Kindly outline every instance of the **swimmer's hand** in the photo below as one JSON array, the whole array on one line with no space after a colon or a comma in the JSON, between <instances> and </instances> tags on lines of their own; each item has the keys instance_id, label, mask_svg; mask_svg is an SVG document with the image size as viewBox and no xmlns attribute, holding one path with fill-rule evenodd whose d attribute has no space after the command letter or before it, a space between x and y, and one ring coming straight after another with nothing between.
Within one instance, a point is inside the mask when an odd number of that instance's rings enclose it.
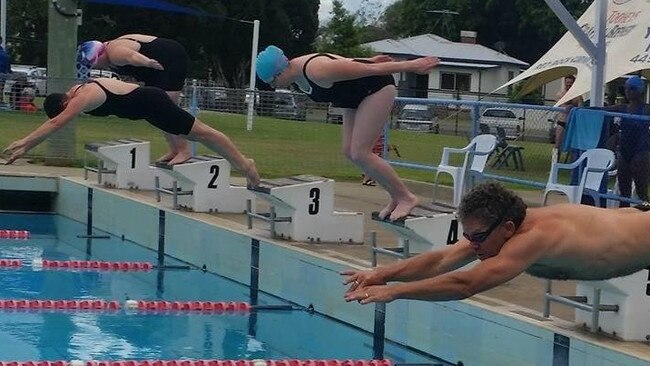
<instances>
[{"instance_id":1,"label":"swimmer's hand","mask_svg":"<svg viewBox=\"0 0 650 366\"><path fill-rule=\"evenodd\" d=\"M436 57L424 57L411 60L406 62L410 63L410 68L409 66L410 71L414 72L418 74L429 74L431 70L439 64L440 60Z\"/></svg>"},{"instance_id":2,"label":"swimmer's hand","mask_svg":"<svg viewBox=\"0 0 650 366\"><path fill-rule=\"evenodd\" d=\"M21 140L17 140L11 143L8 147L4 149L2 153L5 154L10 155L6 161L5 165L9 165L19 158L25 155L28 150L27 144L22 138Z\"/></svg>"},{"instance_id":3,"label":"swimmer's hand","mask_svg":"<svg viewBox=\"0 0 650 366\"><path fill-rule=\"evenodd\" d=\"M148 63L148 67L158 70L164 70L164 67L158 61L154 59L150 59Z\"/></svg>"},{"instance_id":4,"label":"swimmer's hand","mask_svg":"<svg viewBox=\"0 0 650 366\"><path fill-rule=\"evenodd\" d=\"M361 304L366 304L374 302L383 303L391 302L397 298L397 294L395 290L395 286L385 285L377 285L358 289L358 290L351 292L347 292L345 295L345 302L357 301Z\"/></svg>"},{"instance_id":5,"label":"swimmer's hand","mask_svg":"<svg viewBox=\"0 0 650 366\"><path fill-rule=\"evenodd\" d=\"M365 271L358 271L351 270L347 271L344 271L339 274L346 277L343 281L343 285L350 285L349 289L346 292L346 296L351 293L359 289L363 289L368 286L379 285L385 285L386 281L383 277L377 270Z\"/></svg>"},{"instance_id":6,"label":"swimmer's hand","mask_svg":"<svg viewBox=\"0 0 650 366\"><path fill-rule=\"evenodd\" d=\"M248 159L248 164L242 171L245 175L248 181L248 186L249 188L253 188L258 186L260 182L260 177L256 169L256 166L253 159Z\"/></svg>"}]
</instances>

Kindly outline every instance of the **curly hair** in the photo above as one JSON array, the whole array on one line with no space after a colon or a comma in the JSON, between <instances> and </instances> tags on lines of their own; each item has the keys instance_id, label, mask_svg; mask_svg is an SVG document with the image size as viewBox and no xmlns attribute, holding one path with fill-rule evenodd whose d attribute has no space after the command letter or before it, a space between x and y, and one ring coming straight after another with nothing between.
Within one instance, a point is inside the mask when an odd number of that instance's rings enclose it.
<instances>
[{"instance_id":1,"label":"curly hair","mask_svg":"<svg viewBox=\"0 0 650 366\"><path fill-rule=\"evenodd\" d=\"M461 221L471 218L479 219L483 224L490 225L501 218L504 221L513 221L517 229L521 225L526 215L526 210L527 206L520 197L513 192L506 189L496 182L488 182L479 185L472 189L462 200L458 210L458 215Z\"/></svg>"}]
</instances>

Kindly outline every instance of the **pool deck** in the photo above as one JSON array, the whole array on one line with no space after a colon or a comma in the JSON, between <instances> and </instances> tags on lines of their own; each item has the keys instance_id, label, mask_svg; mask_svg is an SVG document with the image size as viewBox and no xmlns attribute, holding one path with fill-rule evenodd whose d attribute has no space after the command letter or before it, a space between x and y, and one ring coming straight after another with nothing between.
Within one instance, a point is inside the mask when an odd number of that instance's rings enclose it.
<instances>
[{"instance_id":1,"label":"pool deck","mask_svg":"<svg viewBox=\"0 0 650 366\"><path fill-rule=\"evenodd\" d=\"M365 244L316 244L282 241L283 245L295 246L322 256L350 263L351 267L370 267L371 252L370 247L370 231L376 231L378 247L394 247L397 242L397 236L383 228L380 224L371 219L371 212L380 210L389 198L381 187L369 187L358 183L336 182L335 187L335 206L336 210L363 212L365 219ZM540 321L546 282L523 273L509 282L476 296L471 299L494 310L516 316L522 316ZM650 360L650 342L622 342L603 335L595 335L577 326L572 322L574 315L574 309L558 304L553 304L551 313L553 321L538 323L543 326L574 333L577 337L623 351L643 359ZM242 214L214 214L182 212L188 216L233 230L268 239L270 237L268 224L256 220L254 230L248 230L246 216ZM51 167L27 164L24 160L10 166L0 165L0 175L25 175L64 176L79 182L84 182L83 169ZM171 198L164 196L161 203L156 202L154 193L150 191L111 190L118 194L138 200L151 205L157 205L167 209L171 208ZM430 184L407 181L408 186L420 197L421 202L431 202L432 188ZM575 294L576 283L572 281L555 281L553 291L558 294ZM531 206L539 206L541 199L541 191L519 191L520 196ZM450 189L440 189L442 199L451 199ZM394 259L380 255L380 263L386 263ZM96 179L92 174L87 184L96 185ZM265 209L266 203L258 201L258 209ZM243 179L233 177L234 183L244 183ZM562 199L553 198L552 202L563 202Z\"/></svg>"}]
</instances>

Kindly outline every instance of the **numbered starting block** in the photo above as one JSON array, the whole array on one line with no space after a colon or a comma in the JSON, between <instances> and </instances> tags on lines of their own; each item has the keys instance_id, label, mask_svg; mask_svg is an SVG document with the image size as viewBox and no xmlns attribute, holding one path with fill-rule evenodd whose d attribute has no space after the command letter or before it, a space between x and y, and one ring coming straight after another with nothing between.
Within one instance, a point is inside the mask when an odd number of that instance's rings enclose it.
<instances>
[{"instance_id":1,"label":"numbered starting block","mask_svg":"<svg viewBox=\"0 0 650 366\"><path fill-rule=\"evenodd\" d=\"M577 308L575 312L575 321L579 324L584 324L593 329L614 335L626 341L645 341L650 340L650 270L646 269L628 276L615 278L604 281L579 281L576 288L576 300L584 302L585 306L598 307L599 312L587 311Z\"/></svg>"},{"instance_id":2,"label":"numbered starting block","mask_svg":"<svg viewBox=\"0 0 650 366\"><path fill-rule=\"evenodd\" d=\"M156 178L155 182L157 202L161 202L161 194L168 194L173 196L173 205L175 209L183 208L198 212L244 213L246 209L247 201L256 197L243 186L235 186L230 184L231 172L231 165L227 160L221 157L208 155L200 155L192 158L181 164L169 165L161 162L154 164L158 168L165 171L173 180L171 188L161 187L160 179Z\"/></svg>"},{"instance_id":3,"label":"numbered starting block","mask_svg":"<svg viewBox=\"0 0 650 366\"><path fill-rule=\"evenodd\" d=\"M154 188L154 178L156 174L156 170L151 168L149 164L150 160L150 142L129 138L115 140L100 142L93 142L85 145L85 152L91 154L97 158L97 167L90 167L87 163L86 155L84 155L84 178L88 180L88 172L94 172L97 174L98 184L102 184L106 186L121 189L137 189L150 190Z\"/></svg>"},{"instance_id":4,"label":"numbered starting block","mask_svg":"<svg viewBox=\"0 0 650 366\"><path fill-rule=\"evenodd\" d=\"M248 226L252 229L254 217L271 223L271 237L276 238L282 238L295 241L314 242L363 243L363 213L334 211L334 180L315 176L302 175L293 177L262 181L260 185L252 189L257 196L270 202L271 208L270 213L258 213L248 212Z\"/></svg>"},{"instance_id":5,"label":"numbered starting block","mask_svg":"<svg viewBox=\"0 0 650 366\"><path fill-rule=\"evenodd\" d=\"M430 204L432 205L417 205L405 219L391 221L387 218L383 220L379 218L379 212L372 212L372 220L379 222L382 226L398 235L399 241L397 247L383 248L377 247L374 234L371 245L373 266L377 263L377 253L385 254L400 258L407 258L415 254L442 247L457 242L462 229L453 208L444 206Z\"/></svg>"}]
</instances>

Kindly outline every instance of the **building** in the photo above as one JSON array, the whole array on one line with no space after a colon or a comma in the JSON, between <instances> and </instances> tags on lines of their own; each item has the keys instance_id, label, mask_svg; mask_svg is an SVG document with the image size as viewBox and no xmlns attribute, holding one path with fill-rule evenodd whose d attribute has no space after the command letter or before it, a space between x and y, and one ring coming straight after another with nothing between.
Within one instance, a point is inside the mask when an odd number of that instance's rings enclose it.
<instances>
[{"instance_id":1,"label":"building","mask_svg":"<svg viewBox=\"0 0 650 366\"><path fill-rule=\"evenodd\" d=\"M411 73L403 73L396 75L400 96L409 97L422 97L448 99L485 100L497 100L502 101L506 99L507 90L501 90L491 93L497 88L521 73L530 64L476 43L476 32L461 31L461 42L454 42L433 34L425 34L399 40L387 39L363 44L376 52L389 55L396 59L409 59L425 56L438 56L442 62L430 75L418 75Z\"/></svg>"}]
</instances>

